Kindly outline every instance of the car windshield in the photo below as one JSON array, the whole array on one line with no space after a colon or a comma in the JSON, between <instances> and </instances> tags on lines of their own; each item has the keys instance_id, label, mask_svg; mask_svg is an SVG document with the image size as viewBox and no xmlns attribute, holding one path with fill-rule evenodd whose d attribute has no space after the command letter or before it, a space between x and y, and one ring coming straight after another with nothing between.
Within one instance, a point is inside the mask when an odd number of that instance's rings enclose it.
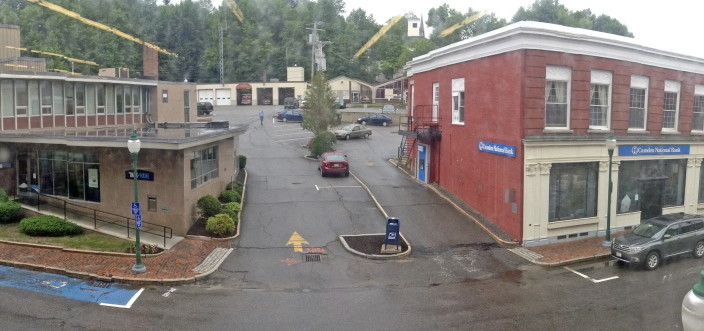
<instances>
[{"instance_id":1,"label":"car windshield","mask_svg":"<svg viewBox=\"0 0 704 331\"><path fill-rule=\"evenodd\" d=\"M345 159L344 155L336 154L331 154L333 155L328 155L326 156L326 160L331 161L344 161Z\"/></svg>"},{"instance_id":2,"label":"car windshield","mask_svg":"<svg viewBox=\"0 0 704 331\"><path fill-rule=\"evenodd\" d=\"M650 238L654 238L657 234L663 230L665 226L661 224L656 223L649 221L645 221L647 222L641 224L634 229L632 233L645 237Z\"/></svg>"},{"instance_id":3,"label":"car windshield","mask_svg":"<svg viewBox=\"0 0 704 331\"><path fill-rule=\"evenodd\" d=\"M348 131L352 131L354 127L354 125L346 125L342 127L342 130Z\"/></svg>"}]
</instances>

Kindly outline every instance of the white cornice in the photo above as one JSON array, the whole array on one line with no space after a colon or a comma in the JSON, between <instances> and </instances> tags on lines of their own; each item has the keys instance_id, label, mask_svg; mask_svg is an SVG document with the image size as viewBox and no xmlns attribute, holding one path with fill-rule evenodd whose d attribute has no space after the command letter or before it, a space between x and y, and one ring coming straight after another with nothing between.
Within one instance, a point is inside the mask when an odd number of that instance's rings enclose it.
<instances>
[{"instance_id":1,"label":"white cornice","mask_svg":"<svg viewBox=\"0 0 704 331\"><path fill-rule=\"evenodd\" d=\"M519 50L540 50L585 55L631 62L646 65L700 74L704 74L704 59L648 47L631 38L595 31L537 22L519 22L490 32L446 46L415 58L407 63L408 76L442 67L486 57Z\"/></svg>"}]
</instances>

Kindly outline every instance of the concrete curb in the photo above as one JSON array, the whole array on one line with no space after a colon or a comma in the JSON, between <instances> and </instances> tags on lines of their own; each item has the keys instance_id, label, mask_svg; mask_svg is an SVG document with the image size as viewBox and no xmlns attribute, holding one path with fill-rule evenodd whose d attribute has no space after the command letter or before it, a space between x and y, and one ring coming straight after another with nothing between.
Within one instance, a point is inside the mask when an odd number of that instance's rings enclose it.
<instances>
[{"instance_id":1,"label":"concrete curb","mask_svg":"<svg viewBox=\"0 0 704 331\"><path fill-rule=\"evenodd\" d=\"M575 258L567 260L555 262L550 262L530 261L531 263L542 266L555 267L576 263L595 260L610 256L610 254L599 254L597 255Z\"/></svg>"},{"instance_id":2,"label":"concrete curb","mask_svg":"<svg viewBox=\"0 0 704 331\"><path fill-rule=\"evenodd\" d=\"M376 236L380 235L384 237L385 233L366 234L348 235L342 235L338 236L338 237L346 250L356 255L364 257L368 259L379 260L387 260L398 259L406 257L411 254L412 248L411 246L401 232L398 232L401 238L407 246L408 248L407 250L398 254L387 254L383 255L379 254L367 254L353 249L349 246L344 238L345 236L349 237L354 236L369 236L373 235Z\"/></svg>"}]
</instances>

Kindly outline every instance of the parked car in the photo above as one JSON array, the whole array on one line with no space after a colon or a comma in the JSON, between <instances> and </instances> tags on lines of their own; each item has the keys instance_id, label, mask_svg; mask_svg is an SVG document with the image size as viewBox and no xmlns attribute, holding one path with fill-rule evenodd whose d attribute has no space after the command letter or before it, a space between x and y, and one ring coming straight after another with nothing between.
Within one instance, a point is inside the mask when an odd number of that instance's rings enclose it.
<instances>
[{"instance_id":1,"label":"parked car","mask_svg":"<svg viewBox=\"0 0 704 331\"><path fill-rule=\"evenodd\" d=\"M683 254L691 253L697 258L704 256L704 218L700 215L692 215L680 213L654 217L643 222L630 232L626 234L613 239L611 247L611 256L623 262L644 265L646 269L651 270L657 268L665 258Z\"/></svg>"},{"instance_id":2,"label":"parked car","mask_svg":"<svg viewBox=\"0 0 704 331\"><path fill-rule=\"evenodd\" d=\"M212 103L208 102L198 102L197 105L197 114L200 115L208 115L213 111L213 107Z\"/></svg>"},{"instance_id":3,"label":"parked car","mask_svg":"<svg viewBox=\"0 0 704 331\"><path fill-rule=\"evenodd\" d=\"M285 109L295 109L299 108L299 102L296 98L292 97L286 97L283 102L284 108Z\"/></svg>"},{"instance_id":4,"label":"parked car","mask_svg":"<svg viewBox=\"0 0 704 331\"><path fill-rule=\"evenodd\" d=\"M382 108L382 113L394 113L396 112L396 108L394 105L390 104L385 104Z\"/></svg>"},{"instance_id":5,"label":"parked car","mask_svg":"<svg viewBox=\"0 0 704 331\"><path fill-rule=\"evenodd\" d=\"M347 155L343 153L339 152L325 152L320 156L318 169L323 177L330 174L341 174L345 176L349 176L349 165Z\"/></svg>"},{"instance_id":6,"label":"parked car","mask_svg":"<svg viewBox=\"0 0 704 331\"><path fill-rule=\"evenodd\" d=\"M336 101L336 103L338 107L338 109L345 109L346 107L346 101L342 98L338 98Z\"/></svg>"},{"instance_id":7,"label":"parked car","mask_svg":"<svg viewBox=\"0 0 704 331\"><path fill-rule=\"evenodd\" d=\"M265 105L270 105L272 104L272 100L271 97L263 97L262 100L262 104Z\"/></svg>"},{"instance_id":8,"label":"parked car","mask_svg":"<svg viewBox=\"0 0 704 331\"><path fill-rule=\"evenodd\" d=\"M385 115L381 114L370 114L369 116L358 118L357 123L364 125L370 124L377 125L387 126L391 124L393 122L391 118Z\"/></svg>"},{"instance_id":9,"label":"parked car","mask_svg":"<svg viewBox=\"0 0 704 331\"><path fill-rule=\"evenodd\" d=\"M334 130L334 133L337 139L344 139L348 140L352 138L368 138L372 133L371 129L367 128L363 125L359 124L348 124L338 129Z\"/></svg>"},{"instance_id":10,"label":"parked car","mask_svg":"<svg viewBox=\"0 0 704 331\"><path fill-rule=\"evenodd\" d=\"M288 110L286 111L281 113L277 116L277 120L284 122L299 122L303 121L303 115L301 111L297 110Z\"/></svg>"}]
</instances>

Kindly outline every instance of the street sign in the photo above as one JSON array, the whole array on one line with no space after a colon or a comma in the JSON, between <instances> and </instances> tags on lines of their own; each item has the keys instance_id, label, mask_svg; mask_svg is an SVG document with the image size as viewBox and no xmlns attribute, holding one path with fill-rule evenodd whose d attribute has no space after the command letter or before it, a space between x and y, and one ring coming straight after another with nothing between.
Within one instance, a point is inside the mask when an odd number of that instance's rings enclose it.
<instances>
[{"instance_id":1,"label":"street sign","mask_svg":"<svg viewBox=\"0 0 704 331\"><path fill-rule=\"evenodd\" d=\"M132 215L140 215L140 203L138 202L132 202L131 207L132 211Z\"/></svg>"},{"instance_id":2,"label":"street sign","mask_svg":"<svg viewBox=\"0 0 704 331\"><path fill-rule=\"evenodd\" d=\"M142 226L142 216L138 214L134 216L136 217L135 218L136 228L141 228Z\"/></svg>"}]
</instances>

